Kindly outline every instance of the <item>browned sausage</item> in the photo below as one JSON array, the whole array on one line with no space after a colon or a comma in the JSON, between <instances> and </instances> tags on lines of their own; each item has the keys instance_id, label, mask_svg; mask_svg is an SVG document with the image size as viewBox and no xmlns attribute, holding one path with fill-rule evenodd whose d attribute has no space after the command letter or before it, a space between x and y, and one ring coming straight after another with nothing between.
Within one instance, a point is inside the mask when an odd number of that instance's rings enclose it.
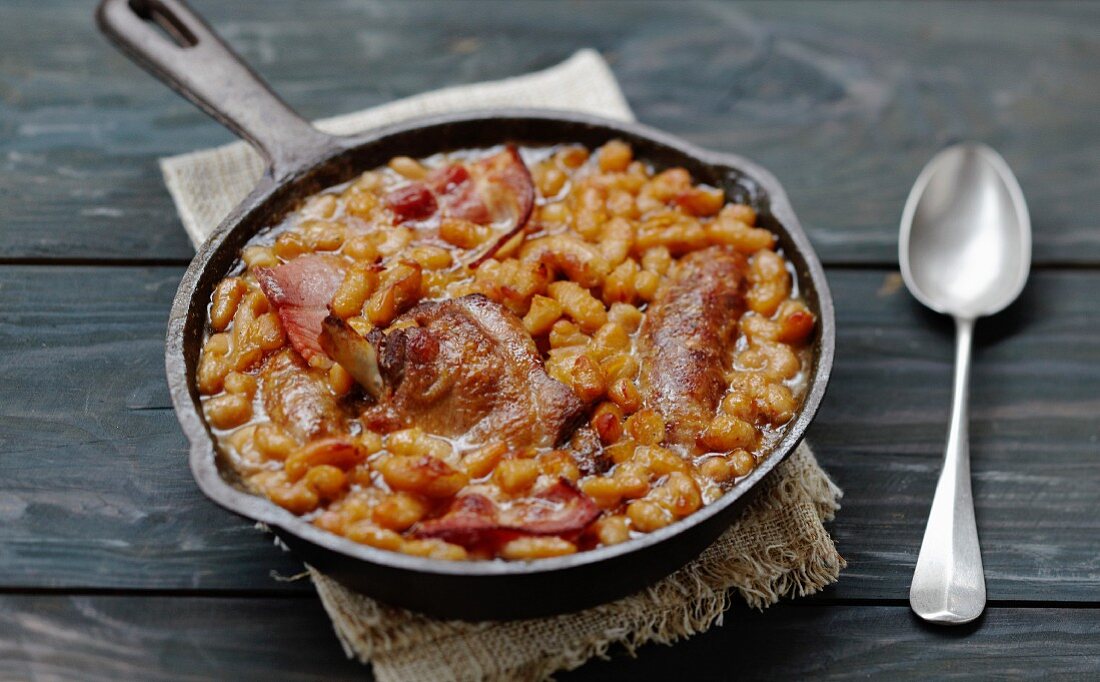
<instances>
[{"instance_id":1,"label":"browned sausage","mask_svg":"<svg viewBox=\"0 0 1100 682\"><path fill-rule=\"evenodd\" d=\"M718 402L727 387L725 373L729 366L739 318L745 309L743 284L747 261L740 253L720 247L711 247L685 256L658 290L650 306L640 331L639 344L642 366L640 380L641 390L646 406L661 412L666 422L668 443L693 446L697 435L712 418Z\"/></svg>"}]
</instances>

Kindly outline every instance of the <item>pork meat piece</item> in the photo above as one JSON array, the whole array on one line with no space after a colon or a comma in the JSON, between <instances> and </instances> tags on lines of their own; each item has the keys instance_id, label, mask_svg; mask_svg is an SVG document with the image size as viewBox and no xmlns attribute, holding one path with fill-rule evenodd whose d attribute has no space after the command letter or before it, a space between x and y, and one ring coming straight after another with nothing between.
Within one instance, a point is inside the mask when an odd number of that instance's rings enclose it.
<instances>
[{"instance_id":1,"label":"pork meat piece","mask_svg":"<svg viewBox=\"0 0 1100 682\"><path fill-rule=\"evenodd\" d=\"M260 371L261 394L266 412L272 421L292 435L301 444L318 437L338 435L344 431L342 414L324 376L316 370L311 369L299 356L289 350L284 350L268 357Z\"/></svg>"},{"instance_id":2,"label":"pork meat piece","mask_svg":"<svg viewBox=\"0 0 1100 682\"><path fill-rule=\"evenodd\" d=\"M378 403L363 412L368 427L382 432L414 426L444 437L465 437L468 442L504 441L512 446L552 446L569 437L584 412L584 404L568 387L548 376L534 342L514 313L481 295L470 295L455 299L420 303L396 321L388 334L376 329L368 338L378 350L380 371L386 387Z\"/></svg>"}]
</instances>

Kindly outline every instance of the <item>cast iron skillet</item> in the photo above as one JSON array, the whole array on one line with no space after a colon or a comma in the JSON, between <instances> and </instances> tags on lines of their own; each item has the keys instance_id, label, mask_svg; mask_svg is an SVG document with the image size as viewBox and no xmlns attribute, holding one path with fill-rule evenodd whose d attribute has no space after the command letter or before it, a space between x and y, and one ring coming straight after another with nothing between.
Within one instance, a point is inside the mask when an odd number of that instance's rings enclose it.
<instances>
[{"instance_id":1,"label":"cast iron skillet","mask_svg":"<svg viewBox=\"0 0 1100 682\"><path fill-rule=\"evenodd\" d=\"M256 148L268 162L267 170L252 193L223 221L189 265L174 300L167 331L166 364L169 387L177 415L191 445L190 464L199 488L216 503L245 517L265 523L302 559L343 583L385 602L442 617L469 619L505 619L537 616L576 610L627 595L674 571L696 556L729 526L761 480L797 447L818 408L827 385L834 354L834 313L825 275L778 181L763 168L741 157L703 150L648 127L578 114L533 110L496 110L426 118L343 138L320 132L292 111L180 0L103 0L96 15L101 31L134 60ZM631 143L637 156L661 167L684 166L696 180L723 187L729 197L755 206L764 226L775 232L786 255L795 268L800 291L817 318L813 363L803 404L773 452L748 477L718 501L665 528L623 544L535 562L445 562L374 549L321 530L263 498L245 491L222 458L202 413L194 378L212 290L234 265L244 244L259 231L274 224L301 199L401 155L420 157L449 149L486 147L509 141L538 145L572 142L595 147L614 137Z\"/></svg>"}]
</instances>

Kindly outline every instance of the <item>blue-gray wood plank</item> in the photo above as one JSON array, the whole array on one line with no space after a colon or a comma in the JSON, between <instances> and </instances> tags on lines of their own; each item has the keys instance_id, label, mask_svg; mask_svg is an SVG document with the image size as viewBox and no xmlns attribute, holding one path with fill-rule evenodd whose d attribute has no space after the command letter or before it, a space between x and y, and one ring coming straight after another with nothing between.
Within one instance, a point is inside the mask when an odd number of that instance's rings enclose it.
<instances>
[{"instance_id":1,"label":"blue-gray wood plank","mask_svg":"<svg viewBox=\"0 0 1100 682\"><path fill-rule=\"evenodd\" d=\"M565 679L628 679L679 674L686 666L700 679L793 677L1090 675L1100 670L1100 556L1100 471L1093 462L1100 437L1100 219L1100 4L588 3L312 2L220 3L194 0L195 5L293 105L312 118L338 114L446 85L504 77L552 65L583 46L605 53L640 119L713 148L737 151L765 163L783 180L829 270L838 310L838 358L830 393L810 435L820 459L846 490L843 510L831 529L850 564L839 584L816 596L757 615L735 608L724 627L673 648L648 647L639 658L592 663ZM171 411L163 378L163 336L169 301L191 252L156 170L156 157L229 141L229 135L114 52L94 31L86 2L9 0L0 13L0 522L0 679L349 678L363 669L344 660L308 584L276 580L301 568L248 523L212 505L197 491L185 466L185 443ZM973 385L974 486L992 607L977 627L943 632L919 625L903 604L937 470L947 414L952 340L946 324L911 302L893 270L896 222L905 193L923 162L941 145L965 137L982 138L1000 148L1019 174L1032 209L1039 269L1019 305L980 326Z\"/></svg>"},{"instance_id":2,"label":"blue-gray wood plank","mask_svg":"<svg viewBox=\"0 0 1100 682\"><path fill-rule=\"evenodd\" d=\"M945 680L973 675L987 681L1036 677L1056 679L1094 679L1100 654L1100 611L1059 608L1005 608L989 610L978 624L959 629L933 628L922 624L905 606L836 606L788 604L760 614L741 606L730 609L722 626L671 647L653 645L641 648L636 659L614 650L609 661L596 660L571 673L555 675L562 682L688 679L692 681L840 679ZM32 597L0 595L0 679L94 682L204 680L361 680L368 677L362 667L344 658L319 603L312 599L65 596Z\"/></svg>"},{"instance_id":3,"label":"blue-gray wood plank","mask_svg":"<svg viewBox=\"0 0 1100 682\"><path fill-rule=\"evenodd\" d=\"M245 522L207 503L194 485L186 465L186 446L169 404L162 362L165 315L182 270L178 267L0 266L0 373L9 388L0 394L0 566L0 584L24 589L107 588L283 591L305 587L278 582L269 573L292 574L301 568ZM1100 385L1100 297L1100 271L1039 271L1016 307L980 325L973 377L971 430L976 500L991 599L1008 600L1092 601L1100 590L1100 495L1100 470L1093 459L1100 434L1095 386ZM822 462L848 492L833 530L851 566L828 596L904 599L938 469L948 410L953 338L944 324L913 303L890 270L830 270L837 310L838 352L829 392L809 435Z\"/></svg>"},{"instance_id":4,"label":"blue-gray wood plank","mask_svg":"<svg viewBox=\"0 0 1100 682\"><path fill-rule=\"evenodd\" d=\"M775 3L721 4L587 2L583 3L309 2L230 3L196 0L195 5L289 102L310 118L336 115L447 85L506 77L555 64L581 47L594 46L607 56L640 120L716 149L736 151L766 164L784 183L824 260L837 263L885 263L895 259L897 221L906 192L924 162L942 145L963 138L983 139L1000 149L1018 173L1034 214L1036 260L1045 263L1100 263L1100 83L1100 4ZM87 1L7 0L0 28L0 195L6 197L0 259L95 258L187 261L190 251L159 178L156 157L226 142L231 136L107 45L93 28Z\"/></svg>"}]
</instances>

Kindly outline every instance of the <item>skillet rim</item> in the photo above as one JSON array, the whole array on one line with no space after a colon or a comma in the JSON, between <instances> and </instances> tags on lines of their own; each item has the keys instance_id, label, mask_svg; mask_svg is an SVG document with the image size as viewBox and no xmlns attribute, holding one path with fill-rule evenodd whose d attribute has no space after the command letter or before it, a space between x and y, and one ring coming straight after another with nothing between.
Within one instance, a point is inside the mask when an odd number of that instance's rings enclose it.
<instances>
[{"instance_id":1,"label":"skillet rim","mask_svg":"<svg viewBox=\"0 0 1100 682\"><path fill-rule=\"evenodd\" d=\"M762 166L740 155L708 150L648 126L631 121L619 121L585 113L533 108L495 108L420 117L351 136L333 137L334 145L321 148L298 168L275 176L269 167L251 192L215 229L200 248L182 278L173 301L166 336L165 367L174 410L189 443L189 464L196 483L208 498L232 512L352 560L420 574L475 578L544 574L590 565L648 549L683 533L721 513L747 495L799 446L819 409L830 378L835 352L835 317L831 294L822 266L778 180ZM597 128L642 138L695 160L712 169L734 171L764 190L770 213L805 264L806 275L816 295L819 330L810 383L795 420L787 425L785 434L751 474L717 500L667 527L617 545L600 547L565 556L528 561L489 560L454 562L414 556L360 544L319 528L262 497L236 487L221 474L217 442L202 417L201 406L185 357L186 331L189 326L204 329L206 304L195 300L196 292L210 263L228 237L255 212L263 211L278 191L347 152L384 142L389 137L450 125L492 124L502 119L552 122Z\"/></svg>"}]
</instances>

